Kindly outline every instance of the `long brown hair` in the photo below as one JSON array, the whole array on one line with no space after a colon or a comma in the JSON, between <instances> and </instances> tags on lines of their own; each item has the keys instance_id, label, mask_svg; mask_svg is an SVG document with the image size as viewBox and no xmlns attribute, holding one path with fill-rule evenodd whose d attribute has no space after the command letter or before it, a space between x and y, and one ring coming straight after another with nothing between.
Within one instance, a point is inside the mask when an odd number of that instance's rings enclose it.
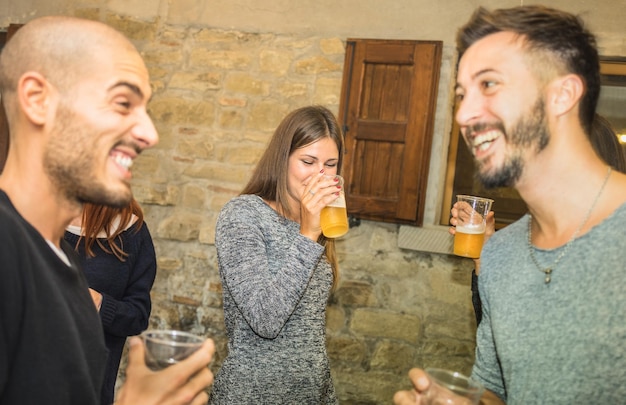
<instances>
[{"instance_id":1,"label":"long brown hair","mask_svg":"<svg viewBox=\"0 0 626 405\"><path fill-rule=\"evenodd\" d=\"M591 143L594 149L601 158L615 169L623 173L626 173L626 158L624 151L610 122L604 117L596 113L592 124L592 128L590 138Z\"/></svg>"},{"instance_id":2,"label":"long brown hair","mask_svg":"<svg viewBox=\"0 0 626 405\"><path fill-rule=\"evenodd\" d=\"M257 195L266 200L275 202L279 214L286 217L292 215L289 203L288 180L288 170L289 158L295 150L309 145L324 138L331 138L337 146L339 153L337 171L340 175L344 146L343 134L335 116L330 110L321 106L307 106L293 111L286 116L276 129L250 180L241 193ZM333 285L338 279L338 262L335 249L335 241L320 235L318 242L325 247L325 254L333 270Z\"/></svg>"},{"instance_id":3,"label":"long brown hair","mask_svg":"<svg viewBox=\"0 0 626 405\"><path fill-rule=\"evenodd\" d=\"M123 244L119 235L132 223L133 215L137 216L135 231L136 233L141 227L144 220L143 212L138 202L133 198L127 207L120 208L114 208L109 206L87 203L84 204L82 217L81 234L78 243L84 239L85 243L85 251L90 258L96 256L92 248L95 242L106 252L110 254L114 254L122 263L128 255L124 250ZM104 231L110 249L106 247L102 241L98 239L98 234ZM115 225L114 220L119 217L120 225L112 229Z\"/></svg>"}]
</instances>

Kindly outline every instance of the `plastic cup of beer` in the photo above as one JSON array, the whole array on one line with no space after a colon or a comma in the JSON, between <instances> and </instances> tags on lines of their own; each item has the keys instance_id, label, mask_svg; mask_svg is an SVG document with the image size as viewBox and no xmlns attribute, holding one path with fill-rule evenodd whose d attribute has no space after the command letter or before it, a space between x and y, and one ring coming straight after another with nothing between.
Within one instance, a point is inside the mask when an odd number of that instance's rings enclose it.
<instances>
[{"instance_id":1,"label":"plastic cup of beer","mask_svg":"<svg viewBox=\"0 0 626 405\"><path fill-rule=\"evenodd\" d=\"M145 344L145 361L147 366L154 371L160 370L184 360L200 348L205 340L204 338L187 332L175 330L149 330L143 332L141 336Z\"/></svg>"},{"instance_id":2,"label":"plastic cup of beer","mask_svg":"<svg viewBox=\"0 0 626 405\"><path fill-rule=\"evenodd\" d=\"M344 181L341 176L336 175L328 177L338 178L338 183L341 187L338 198L322 209L320 219L321 230L325 237L330 238L337 238L343 236L348 232L349 228L347 214L345 195L343 187Z\"/></svg>"},{"instance_id":3,"label":"plastic cup of beer","mask_svg":"<svg viewBox=\"0 0 626 405\"><path fill-rule=\"evenodd\" d=\"M493 200L487 198L465 195L457 195L457 203L458 215L454 238L454 248L453 253L459 256L471 258L479 258L484 241L486 226L486 219L492 205Z\"/></svg>"},{"instance_id":4,"label":"plastic cup of beer","mask_svg":"<svg viewBox=\"0 0 626 405\"><path fill-rule=\"evenodd\" d=\"M431 383L427 390L423 393L419 404L428 405L478 405L485 388L479 383L460 373L443 369L429 368L425 370L429 378Z\"/></svg>"}]
</instances>

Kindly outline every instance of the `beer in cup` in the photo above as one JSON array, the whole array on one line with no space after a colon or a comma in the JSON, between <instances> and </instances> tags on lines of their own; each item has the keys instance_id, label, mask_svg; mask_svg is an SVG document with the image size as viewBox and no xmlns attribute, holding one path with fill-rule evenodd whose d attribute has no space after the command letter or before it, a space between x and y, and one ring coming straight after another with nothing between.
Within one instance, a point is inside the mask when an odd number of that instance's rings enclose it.
<instances>
[{"instance_id":1,"label":"beer in cup","mask_svg":"<svg viewBox=\"0 0 626 405\"><path fill-rule=\"evenodd\" d=\"M479 258L484 241L486 226L486 219L491 207L493 200L479 197L464 195L457 195L457 208L459 212L454 239L454 248L453 253L456 255L471 258Z\"/></svg>"},{"instance_id":2,"label":"beer in cup","mask_svg":"<svg viewBox=\"0 0 626 405\"><path fill-rule=\"evenodd\" d=\"M331 176L338 178L338 183L341 187L338 198L322 209L320 219L321 230L325 237L330 238L337 238L346 234L349 228L348 223L347 213L344 189L343 190L344 181L341 176L335 175L337 176Z\"/></svg>"}]
</instances>

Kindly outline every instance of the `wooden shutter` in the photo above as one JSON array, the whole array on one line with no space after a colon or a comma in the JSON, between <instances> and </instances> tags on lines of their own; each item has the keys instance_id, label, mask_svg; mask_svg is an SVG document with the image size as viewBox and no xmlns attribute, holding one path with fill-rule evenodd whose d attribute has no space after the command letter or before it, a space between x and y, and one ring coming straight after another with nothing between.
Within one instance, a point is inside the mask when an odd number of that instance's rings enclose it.
<instances>
[{"instance_id":1,"label":"wooden shutter","mask_svg":"<svg viewBox=\"0 0 626 405\"><path fill-rule=\"evenodd\" d=\"M436 102L443 42L439 41L349 39L347 43L339 117L343 124L346 138L346 147L342 173L346 180L346 193L348 212L353 217L387 222L422 225Z\"/></svg>"},{"instance_id":2,"label":"wooden shutter","mask_svg":"<svg viewBox=\"0 0 626 405\"><path fill-rule=\"evenodd\" d=\"M2 171L7 158L9 143L9 132L8 125L6 117L6 113L1 98L0 100L0 174ZM8 28L2 45L4 45L11 37L23 24L11 24Z\"/></svg>"}]
</instances>

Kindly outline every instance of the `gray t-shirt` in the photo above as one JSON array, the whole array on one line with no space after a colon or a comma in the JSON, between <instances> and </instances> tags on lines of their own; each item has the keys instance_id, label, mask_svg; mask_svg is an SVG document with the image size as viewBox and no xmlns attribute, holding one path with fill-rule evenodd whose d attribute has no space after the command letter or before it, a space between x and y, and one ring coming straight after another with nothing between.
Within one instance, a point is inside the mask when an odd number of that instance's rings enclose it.
<instances>
[{"instance_id":1,"label":"gray t-shirt","mask_svg":"<svg viewBox=\"0 0 626 405\"><path fill-rule=\"evenodd\" d=\"M216 230L216 244L223 290L224 315L228 340L228 355L216 376L210 400L210 404L337 404L335 391L332 383L326 349L325 322L326 306L332 283L332 268L323 255L323 246L301 235L299 224L281 217L258 196L245 195L231 199L220 212Z\"/></svg>"},{"instance_id":2,"label":"gray t-shirt","mask_svg":"<svg viewBox=\"0 0 626 405\"><path fill-rule=\"evenodd\" d=\"M497 232L484 247L481 257L481 272L479 277L479 289L483 307L483 318L477 333L476 362L471 375L510 404L615 404L626 403L626 246L626 205L622 205L609 217L573 242L554 270L550 284L544 284L545 274L536 267L531 258L527 240L529 215L525 216L515 223ZM545 267L551 266L564 248L550 250L534 249L538 262Z\"/></svg>"}]
</instances>

